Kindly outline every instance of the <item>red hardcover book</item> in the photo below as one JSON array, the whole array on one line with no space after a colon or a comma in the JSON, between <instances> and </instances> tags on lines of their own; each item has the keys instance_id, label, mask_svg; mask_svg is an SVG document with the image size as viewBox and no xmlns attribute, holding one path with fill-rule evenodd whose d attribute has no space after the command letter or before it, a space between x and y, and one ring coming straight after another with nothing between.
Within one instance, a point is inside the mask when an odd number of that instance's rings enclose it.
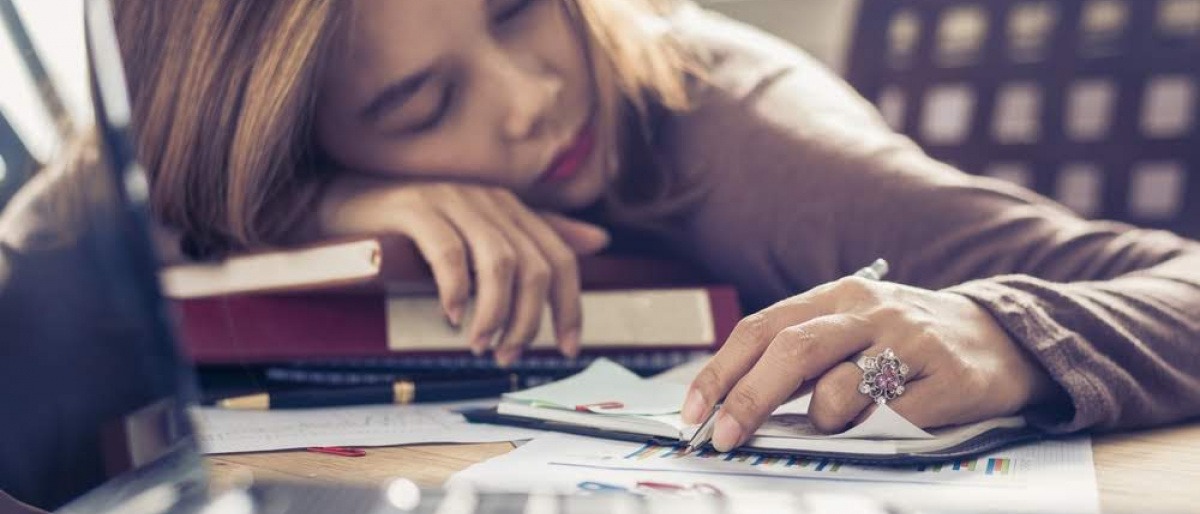
<instances>
[{"instance_id":1,"label":"red hardcover book","mask_svg":"<svg viewBox=\"0 0 1200 514\"><path fill-rule=\"evenodd\" d=\"M466 335L449 327L439 306L430 269L411 240L398 236L337 240L304 247L236 255L222 261L169 266L160 273L166 294L178 305L180 334L188 355L198 364L260 363L351 358L441 354L466 355ZM732 287L709 285L691 266L665 259L603 256L581 257L579 265L583 288L584 324L581 339L585 352L710 349L722 343L742 315ZM531 351L536 354L554 351L548 310Z\"/></svg>"},{"instance_id":2,"label":"red hardcover book","mask_svg":"<svg viewBox=\"0 0 1200 514\"><path fill-rule=\"evenodd\" d=\"M451 329L441 315L437 299L431 296L390 297L381 293L356 294L307 294L243 295L177 300L181 320L178 324L187 354L198 364L261 363L438 354L467 355L466 335ZM716 349L742 317L735 290L727 286L702 288L619 290L584 293L584 327L581 338L585 352L625 352L636 350ZM552 352L548 315L543 317L543 329L530 350L534 354ZM662 309L670 309L670 315L657 315Z\"/></svg>"}]
</instances>

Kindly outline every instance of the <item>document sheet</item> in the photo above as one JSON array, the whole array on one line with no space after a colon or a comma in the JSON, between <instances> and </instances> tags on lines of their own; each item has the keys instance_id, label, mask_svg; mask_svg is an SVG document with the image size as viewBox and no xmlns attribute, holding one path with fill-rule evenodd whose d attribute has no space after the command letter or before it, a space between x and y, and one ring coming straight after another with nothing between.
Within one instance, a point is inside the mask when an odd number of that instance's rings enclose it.
<instances>
[{"instance_id":1,"label":"document sheet","mask_svg":"<svg viewBox=\"0 0 1200 514\"><path fill-rule=\"evenodd\" d=\"M545 432L519 428L468 423L457 411L469 407L481 407L494 404L495 400L484 401L405 405L381 405L329 408L261 411L231 410L215 408L199 408L194 411L203 450L210 454L264 451L323 446L380 446L425 443L491 442L529 439Z\"/></svg>"},{"instance_id":2,"label":"document sheet","mask_svg":"<svg viewBox=\"0 0 1200 514\"><path fill-rule=\"evenodd\" d=\"M834 460L781 457L735 452L731 453L701 452L689 454L676 447L612 441L561 434L541 436L510 453L470 467L452 477L451 483L460 482L489 490L516 491L545 486L564 491L593 490L600 484L605 487L640 491L638 484L648 482L674 484L685 490L709 486L725 491L758 490L860 494L923 512L1003 512L1084 513L1100 511L1089 437L1055 440L1013 447L971 459L934 465L887 468L843 464Z\"/></svg>"}]
</instances>

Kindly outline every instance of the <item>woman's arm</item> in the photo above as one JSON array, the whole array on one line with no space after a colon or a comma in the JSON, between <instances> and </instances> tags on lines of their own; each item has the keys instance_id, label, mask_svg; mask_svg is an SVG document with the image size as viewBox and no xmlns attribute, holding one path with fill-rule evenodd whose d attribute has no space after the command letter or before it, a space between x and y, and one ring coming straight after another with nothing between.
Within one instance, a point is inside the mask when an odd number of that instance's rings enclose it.
<instances>
[{"instance_id":1,"label":"woman's arm","mask_svg":"<svg viewBox=\"0 0 1200 514\"><path fill-rule=\"evenodd\" d=\"M599 252L607 243L607 234L600 228L550 213L536 213L526 207L512 192L501 188L460 183L399 181L343 172L322 190L319 207L305 231L310 238L395 233L410 236L431 267L446 317L455 327L462 323L468 299L474 295L477 301L468 334L472 350L478 355L492 348L500 365L509 365L538 332L544 307L550 305L559 349L571 357L579 353L579 333L581 325L580 284L575 255Z\"/></svg>"},{"instance_id":2,"label":"woman's arm","mask_svg":"<svg viewBox=\"0 0 1200 514\"><path fill-rule=\"evenodd\" d=\"M813 303L812 295L788 299L795 293L836 279L881 256L893 262L891 280L946 299L939 308L918 292L876 289L873 305L897 307L911 316L896 327L921 327L920 305L942 310L925 321L938 330L913 332L927 335L942 330L936 349L962 350L961 342L990 337L992 349L1014 344L1069 397L1074 412L1036 418L1046 428L1059 431L1159 424L1200 414L1200 244L1165 233L1141 230L1119 224L1085 221L1038 195L997 181L970 176L929 158L907 139L891 132L867 104L843 83L806 58L777 48L755 59L745 58L746 48L732 53L754 66L736 63L717 68L699 109L669 124L665 144L676 163L708 179L712 191L675 241L697 254L710 271L739 285L756 307L784 300ZM708 396L729 394L755 365L722 349L706 379ZM1016 364L1008 378L1002 365L979 387L945 391L944 395L985 394L1004 380L1037 380ZM968 298L992 318L961 325L950 297ZM989 355L963 361L961 350L947 368L970 376ZM751 353L760 358L779 331L764 330ZM827 312L810 312L794 318L791 328ZM774 398L746 398L762 411ZM845 295L827 295L827 304L846 303ZM988 335L988 322L998 324L1001 336ZM867 288L851 286L849 295Z\"/></svg>"}]
</instances>

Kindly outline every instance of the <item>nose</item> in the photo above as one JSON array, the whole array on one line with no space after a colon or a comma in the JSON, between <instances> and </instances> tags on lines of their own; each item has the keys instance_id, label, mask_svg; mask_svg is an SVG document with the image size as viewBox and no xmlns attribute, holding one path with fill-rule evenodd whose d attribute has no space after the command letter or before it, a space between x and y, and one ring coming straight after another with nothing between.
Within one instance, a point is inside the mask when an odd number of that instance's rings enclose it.
<instances>
[{"instance_id":1,"label":"nose","mask_svg":"<svg viewBox=\"0 0 1200 514\"><path fill-rule=\"evenodd\" d=\"M498 96L507 108L504 114L503 127L504 135L511 140L520 140L535 136L545 130L545 126L552 110L558 104L563 88L562 78L532 59L518 57L501 53L497 57L494 67Z\"/></svg>"}]
</instances>

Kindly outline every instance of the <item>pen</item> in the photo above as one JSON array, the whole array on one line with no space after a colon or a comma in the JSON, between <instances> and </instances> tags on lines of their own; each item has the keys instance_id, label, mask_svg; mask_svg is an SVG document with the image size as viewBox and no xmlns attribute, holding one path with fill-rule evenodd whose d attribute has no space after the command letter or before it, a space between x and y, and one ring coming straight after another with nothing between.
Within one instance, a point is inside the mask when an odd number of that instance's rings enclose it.
<instances>
[{"instance_id":1,"label":"pen","mask_svg":"<svg viewBox=\"0 0 1200 514\"><path fill-rule=\"evenodd\" d=\"M713 408L687 443L686 451L691 452L710 442L715 425L716 415L722 405L719 401ZM887 261L881 258L876 260L869 265L856 271L852 276L859 277L871 280L882 280L889 270L889 265Z\"/></svg>"},{"instance_id":2,"label":"pen","mask_svg":"<svg viewBox=\"0 0 1200 514\"><path fill-rule=\"evenodd\" d=\"M407 404L416 402L447 401L491 397L516 389L517 379L516 374L505 378L455 381L421 382L402 380L388 384L267 392L225 399L217 402L217 406L228 409L253 410L325 407L376 404Z\"/></svg>"}]
</instances>

